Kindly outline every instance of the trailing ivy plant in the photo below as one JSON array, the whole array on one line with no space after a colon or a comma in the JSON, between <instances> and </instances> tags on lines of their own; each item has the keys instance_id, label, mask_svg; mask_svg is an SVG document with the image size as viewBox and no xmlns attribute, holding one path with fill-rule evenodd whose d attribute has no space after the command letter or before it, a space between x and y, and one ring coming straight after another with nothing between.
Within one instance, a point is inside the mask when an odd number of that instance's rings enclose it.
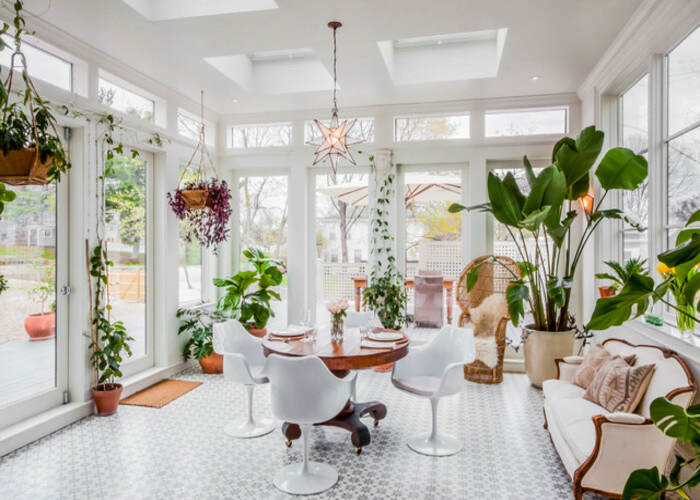
<instances>
[{"instance_id":1,"label":"trailing ivy plant","mask_svg":"<svg viewBox=\"0 0 700 500\"><path fill-rule=\"evenodd\" d=\"M375 311L383 326L389 329L399 330L406 323L406 303L405 282L396 265L393 247L394 238L389 229L389 223L386 219L390 212L391 197L395 190L395 177L394 173L389 173L378 187L378 195L375 206L370 209L370 223L371 231L370 240L371 252L375 257L370 275L369 286L364 290L362 299L363 305ZM373 156L369 156L372 173L377 174Z\"/></svg>"},{"instance_id":2,"label":"trailing ivy plant","mask_svg":"<svg viewBox=\"0 0 700 500\"><path fill-rule=\"evenodd\" d=\"M94 295L90 284L92 302L90 342L89 346L94 378L93 383L94 389L103 391L115 389L116 379L122 376L121 367L123 353L130 357L132 353L129 343L134 340L128 334L124 325L121 321L111 321L111 314L112 307L109 303L109 299L107 291L108 281L108 270L114 263L108 259L107 249L100 241L89 256L89 272L95 283Z\"/></svg>"},{"instance_id":3,"label":"trailing ivy plant","mask_svg":"<svg viewBox=\"0 0 700 500\"><path fill-rule=\"evenodd\" d=\"M178 334L190 334L183 348L183 357L187 361L191 356L198 360L210 356L213 352L213 324L226 321L226 316L221 312L217 310L197 309L178 309L176 316L180 321Z\"/></svg>"},{"instance_id":4,"label":"trailing ivy plant","mask_svg":"<svg viewBox=\"0 0 700 500\"><path fill-rule=\"evenodd\" d=\"M59 180L61 173L65 173L71 166L70 162L61 142L57 127L57 123L53 114L54 106L39 96L28 73L25 56L21 51L22 36L30 33L25 28L25 20L22 14L24 0L16 0L11 4L15 14L13 21L15 50L11 59L11 66L8 77L4 82L0 82L0 108L2 112L2 121L0 125L0 150L4 156L12 152L36 147L41 162L49 165L46 180L50 182ZM24 90L16 92L12 90L15 64L21 64ZM11 27L6 23L0 29L0 36L6 34ZM5 42L0 42L0 51L7 48Z\"/></svg>"}]
</instances>

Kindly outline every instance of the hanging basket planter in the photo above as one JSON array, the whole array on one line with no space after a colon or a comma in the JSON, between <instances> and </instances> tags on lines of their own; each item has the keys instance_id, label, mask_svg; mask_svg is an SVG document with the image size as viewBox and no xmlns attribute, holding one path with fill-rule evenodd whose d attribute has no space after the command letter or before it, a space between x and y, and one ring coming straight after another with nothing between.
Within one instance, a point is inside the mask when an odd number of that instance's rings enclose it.
<instances>
[{"instance_id":1,"label":"hanging basket planter","mask_svg":"<svg viewBox=\"0 0 700 500\"><path fill-rule=\"evenodd\" d=\"M201 121L198 144L180 178L177 189L172 193L167 194L168 201L177 218L185 223L185 230L184 239L189 243L197 239L204 247L215 247L220 243L227 240L229 233L229 221L232 211L230 205L231 193L226 182L219 178L210 156L206 147L203 111L203 92L202 95ZM199 152L199 163L196 167L191 164ZM214 176L208 179L208 166ZM187 173L190 172L190 179L186 180Z\"/></svg>"},{"instance_id":2,"label":"hanging basket planter","mask_svg":"<svg viewBox=\"0 0 700 500\"><path fill-rule=\"evenodd\" d=\"M0 182L15 186L22 185L43 185L60 179L61 173L65 173L71 166L60 139L55 118L52 114L53 105L41 98L36 90L28 72L26 59L21 48L22 37L26 32L23 27L25 22L21 15L22 1L14 3L15 15L13 25L17 28L14 35L15 49L11 57L8 77L0 86L0 111L2 115L0 126ZM21 73L21 80L25 87L13 91L13 81L16 67ZM9 28L6 23L0 31L0 35L4 35Z\"/></svg>"},{"instance_id":3,"label":"hanging basket planter","mask_svg":"<svg viewBox=\"0 0 700 500\"><path fill-rule=\"evenodd\" d=\"M10 151L6 154L0 153L0 182L15 186L24 185L42 185L50 183L48 176L49 171L54 161L54 157L49 156L46 161L42 162L35 148L27 148L18 150Z\"/></svg>"}]
</instances>

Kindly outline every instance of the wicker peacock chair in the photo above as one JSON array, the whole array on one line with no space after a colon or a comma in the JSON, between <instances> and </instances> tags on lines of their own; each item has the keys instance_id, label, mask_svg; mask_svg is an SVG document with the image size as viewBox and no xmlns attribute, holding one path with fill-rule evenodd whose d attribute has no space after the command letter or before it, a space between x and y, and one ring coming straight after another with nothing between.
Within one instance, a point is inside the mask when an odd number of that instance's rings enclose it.
<instances>
[{"instance_id":1,"label":"wicker peacock chair","mask_svg":"<svg viewBox=\"0 0 700 500\"><path fill-rule=\"evenodd\" d=\"M483 256L472 261L461 274L457 287L456 298L462 312L459 318L459 326L465 326L470 320L470 309L479 306L483 300L495 293L505 295L508 284L513 278L513 272L516 276L521 277L520 269L512 258L500 256L496 257L499 262L488 262L481 264L478 279L471 291L467 293L467 273L475 266L490 258L489 256ZM506 344L506 329L511 317L507 316L499 320L495 333L498 356L498 364L493 368L489 368L482 362L478 360L464 367L465 379L479 383L494 384L503 382L503 363Z\"/></svg>"}]
</instances>

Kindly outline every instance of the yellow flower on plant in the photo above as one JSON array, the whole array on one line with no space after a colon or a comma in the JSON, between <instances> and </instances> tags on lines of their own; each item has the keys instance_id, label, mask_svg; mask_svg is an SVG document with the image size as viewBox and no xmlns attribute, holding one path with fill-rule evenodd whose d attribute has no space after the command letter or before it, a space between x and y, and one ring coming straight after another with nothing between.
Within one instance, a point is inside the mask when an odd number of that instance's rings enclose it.
<instances>
[{"instance_id":1,"label":"yellow flower on plant","mask_svg":"<svg viewBox=\"0 0 700 500\"><path fill-rule=\"evenodd\" d=\"M660 263L656 268L659 273L664 276L670 273L674 273L674 269L673 268L669 268L666 264L662 263Z\"/></svg>"}]
</instances>

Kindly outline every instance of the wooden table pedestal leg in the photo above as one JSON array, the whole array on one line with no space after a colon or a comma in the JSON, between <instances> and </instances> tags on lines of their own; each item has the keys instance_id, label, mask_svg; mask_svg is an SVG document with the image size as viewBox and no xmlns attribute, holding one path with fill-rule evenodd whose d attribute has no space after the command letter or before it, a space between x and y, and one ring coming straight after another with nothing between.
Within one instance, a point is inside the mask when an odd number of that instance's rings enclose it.
<instances>
[{"instance_id":1,"label":"wooden table pedestal leg","mask_svg":"<svg viewBox=\"0 0 700 500\"><path fill-rule=\"evenodd\" d=\"M379 402L355 403L349 401L346 405L336 417L325 422L315 425L340 427L351 432L351 441L355 448L357 454L361 453L363 447L370 444L371 438L369 430L365 424L359 418L366 415L371 415L374 420L374 426L378 425L379 420L384 419L387 413L387 409L385 405ZM287 440L287 446L291 446L291 442L301 437L301 431L299 425L285 422L282 427L282 431Z\"/></svg>"}]
</instances>

